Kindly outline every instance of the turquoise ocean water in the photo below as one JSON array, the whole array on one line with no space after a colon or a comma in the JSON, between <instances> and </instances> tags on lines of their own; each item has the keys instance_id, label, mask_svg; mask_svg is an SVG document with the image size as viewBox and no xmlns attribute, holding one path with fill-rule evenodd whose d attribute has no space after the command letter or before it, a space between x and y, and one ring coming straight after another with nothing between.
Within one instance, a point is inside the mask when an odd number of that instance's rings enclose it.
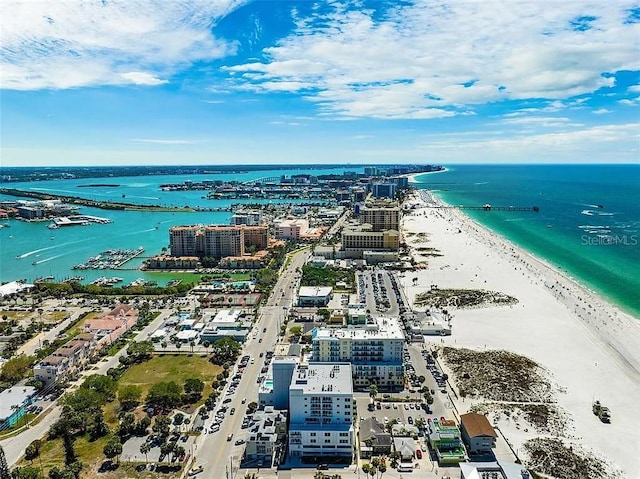
<instances>
[{"instance_id":1,"label":"turquoise ocean water","mask_svg":"<svg viewBox=\"0 0 640 479\"><path fill-rule=\"evenodd\" d=\"M53 276L58 281L75 275L84 276L86 283L103 276L123 278L123 285L141 277L164 285L172 275L142 272L134 269L142 264L143 258L161 253L163 247L168 247L169 239L168 231L171 226L195 224L228 224L232 212L208 212L176 213L115 211L92 208L81 208L80 213L111 219L114 223L64 227L53 230L46 228L50 222L26 222L15 220L1 221L11 226L0 230L0 282L22 279L32 281L39 277ZM159 185L165 183L181 183L187 180L199 181L236 179L241 181L292 174L340 174L345 171L363 172L363 167L314 170L299 169L249 172L240 174L93 178L47 181L23 183L7 183L3 185L12 188L82 197L97 200L127 201L131 203L170 206L199 206L213 208L227 206L232 203L268 203L269 200L211 200L201 197L207 193L203 191L186 191L166 192L160 191ZM126 264L127 270L72 270L73 266L108 249L134 249L141 246L145 248L144 255ZM119 184L119 187L77 187L97 183ZM27 199L0 195L0 200Z\"/></svg>"},{"instance_id":2,"label":"turquoise ocean water","mask_svg":"<svg viewBox=\"0 0 640 479\"><path fill-rule=\"evenodd\" d=\"M636 317L640 319L640 165L461 165L448 168L447 172L417 176L414 186L432 190L449 205L539 206L540 212L464 211L472 218L558 268Z\"/></svg>"}]
</instances>

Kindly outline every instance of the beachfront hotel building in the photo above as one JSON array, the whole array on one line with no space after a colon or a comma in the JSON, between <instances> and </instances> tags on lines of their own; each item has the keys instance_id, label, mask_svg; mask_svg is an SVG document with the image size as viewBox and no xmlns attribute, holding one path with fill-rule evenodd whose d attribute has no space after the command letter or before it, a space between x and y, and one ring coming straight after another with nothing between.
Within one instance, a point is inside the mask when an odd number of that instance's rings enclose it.
<instances>
[{"instance_id":1,"label":"beachfront hotel building","mask_svg":"<svg viewBox=\"0 0 640 479\"><path fill-rule=\"evenodd\" d=\"M291 456L298 457L340 456L353 457L354 429L353 423L354 407L351 364L345 363L312 363L307 365L300 364L294 370L289 389L289 452Z\"/></svg>"},{"instance_id":2,"label":"beachfront hotel building","mask_svg":"<svg viewBox=\"0 0 640 479\"><path fill-rule=\"evenodd\" d=\"M370 318L364 326L341 328L315 328L312 332L312 363L337 362L351 362L353 377L353 384L356 389L366 389L373 384L377 385L380 390L394 390L401 389L404 383L403 354L404 335L399 322L396 318Z\"/></svg>"},{"instance_id":3,"label":"beachfront hotel building","mask_svg":"<svg viewBox=\"0 0 640 479\"><path fill-rule=\"evenodd\" d=\"M360 208L359 217L361 224L367 224L371 225L373 231L378 232L388 230L399 230L401 214L401 210L396 201L380 200L366 202L364 206Z\"/></svg>"},{"instance_id":4,"label":"beachfront hotel building","mask_svg":"<svg viewBox=\"0 0 640 479\"><path fill-rule=\"evenodd\" d=\"M373 231L372 225L366 224L362 224L357 226L351 225L345 227L342 233L342 247L341 251L345 258L358 259L362 259L365 251L397 253L399 249L400 241L400 234L398 230Z\"/></svg>"}]
</instances>

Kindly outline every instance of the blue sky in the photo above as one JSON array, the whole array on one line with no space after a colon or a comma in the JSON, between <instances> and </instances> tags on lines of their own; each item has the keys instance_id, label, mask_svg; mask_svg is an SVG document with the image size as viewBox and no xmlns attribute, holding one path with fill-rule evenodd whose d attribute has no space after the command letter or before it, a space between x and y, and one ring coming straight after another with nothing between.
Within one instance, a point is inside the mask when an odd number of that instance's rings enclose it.
<instances>
[{"instance_id":1,"label":"blue sky","mask_svg":"<svg viewBox=\"0 0 640 479\"><path fill-rule=\"evenodd\" d=\"M479 0L367 1L192 0L61 2L6 0L0 22L1 165L5 166L38 165L298 163L532 163L585 162L640 163L640 5L632 1L483 1Z\"/></svg>"}]
</instances>

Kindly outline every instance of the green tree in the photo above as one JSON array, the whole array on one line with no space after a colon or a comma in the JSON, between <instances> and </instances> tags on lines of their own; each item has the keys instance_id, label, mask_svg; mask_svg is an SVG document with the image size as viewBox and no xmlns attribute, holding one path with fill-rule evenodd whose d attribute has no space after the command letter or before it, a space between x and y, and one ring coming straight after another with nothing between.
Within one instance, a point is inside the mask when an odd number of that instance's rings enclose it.
<instances>
[{"instance_id":1,"label":"green tree","mask_svg":"<svg viewBox=\"0 0 640 479\"><path fill-rule=\"evenodd\" d=\"M255 402L251 402L247 405L247 409L249 413L252 413L256 411L258 407L258 404Z\"/></svg>"},{"instance_id":2,"label":"green tree","mask_svg":"<svg viewBox=\"0 0 640 479\"><path fill-rule=\"evenodd\" d=\"M182 396L182 387L173 381L168 382L160 382L153 385L149 390L146 400L148 404L165 408L166 410L174 407L180 403Z\"/></svg>"},{"instance_id":3,"label":"green tree","mask_svg":"<svg viewBox=\"0 0 640 479\"><path fill-rule=\"evenodd\" d=\"M118 392L118 399L120 403L123 410L130 410L134 408L139 404L142 394L142 388L138 386L134 385L125 385L120 388Z\"/></svg>"},{"instance_id":4,"label":"green tree","mask_svg":"<svg viewBox=\"0 0 640 479\"><path fill-rule=\"evenodd\" d=\"M10 477L14 479L44 479L40 471L34 467L28 466L23 466L25 467L20 467L13 470ZM7 479L9 479L9 476L6 475Z\"/></svg>"},{"instance_id":5,"label":"green tree","mask_svg":"<svg viewBox=\"0 0 640 479\"><path fill-rule=\"evenodd\" d=\"M169 462L171 452L173 451L175 447L175 443L173 442L166 442L161 445L160 450L161 454L164 455L168 462Z\"/></svg>"},{"instance_id":6,"label":"green tree","mask_svg":"<svg viewBox=\"0 0 640 479\"><path fill-rule=\"evenodd\" d=\"M107 443L104 447L103 450L104 455L109 459L117 458L116 461L119 462L119 456L122 452L122 445L118 436L113 436Z\"/></svg>"},{"instance_id":7,"label":"green tree","mask_svg":"<svg viewBox=\"0 0 640 479\"><path fill-rule=\"evenodd\" d=\"M198 401L200 398L204 389L205 384L202 380L195 378L186 378L184 386L185 396L186 402L192 403Z\"/></svg>"},{"instance_id":8,"label":"green tree","mask_svg":"<svg viewBox=\"0 0 640 479\"><path fill-rule=\"evenodd\" d=\"M76 462L77 458L74 447L74 440L69 431L65 431L62 436L63 440L63 445L65 457L65 465L69 466L72 463Z\"/></svg>"},{"instance_id":9,"label":"green tree","mask_svg":"<svg viewBox=\"0 0 640 479\"><path fill-rule=\"evenodd\" d=\"M62 468L55 466L49 470L49 479L75 479L75 475L74 472L67 468Z\"/></svg>"},{"instance_id":10,"label":"green tree","mask_svg":"<svg viewBox=\"0 0 640 479\"><path fill-rule=\"evenodd\" d=\"M113 400L117 389L117 384L112 377L104 375L91 375L85 379L82 385L82 388L87 388L105 396L105 402Z\"/></svg>"},{"instance_id":11,"label":"green tree","mask_svg":"<svg viewBox=\"0 0 640 479\"><path fill-rule=\"evenodd\" d=\"M152 427L153 431L160 434L162 436L168 435L171 423L171 420L166 416L157 416Z\"/></svg>"},{"instance_id":12,"label":"green tree","mask_svg":"<svg viewBox=\"0 0 640 479\"><path fill-rule=\"evenodd\" d=\"M371 384L369 390L369 395L371 398L371 399L375 400L378 394L378 389L376 384Z\"/></svg>"},{"instance_id":13,"label":"green tree","mask_svg":"<svg viewBox=\"0 0 640 479\"><path fill-rule=\"evenodd\" d=\"M104 420L104 416L102 410L94 415L93 422L89 430L90 437L92 441L104 436L109 433L109 429L107 425Z\"/></svg>"},{"instance_id":14,"label":"green tree","mask_svg":"<svg viewBox=\"0 0 640 479\"><path fill-rule=\"evenodd\" d=\"M149 463L148 458L148 453L150 452L151 448L150 444L147 442L143 442L140 446L140 453L145 455L145 462Z\"/></svg>"},{"instance_id":15,"label":"green tree","mask_svg":"<svg viewBox=\"0 0 640 479\"><path fill-rule=\"evenodd\" d=\"M0 381L9 383L12 385L31 374L32 368L36 360L36 356L27 356L23 354L6 361L0 370Z\"/></svg>"},{"instance_id":16,"label":"green tree","mask_svg":"<svg viewBox=\"0 0 640 479\"><path fill-rule=\"evenodd\" d=\"M34 440L29 444L25 450L25 458L28 460L32 461L37 457L38 457L41 444L41 440Z\"/></svg>"},{"instance_id":17,"label":"green tree","mask_svg":"<svg viewBox=\"0 0 640 479\"><path fill-rule=\"evenodd\" d=\"M223 338L214 342L211 349L212 356L210 361L218 365L222 365L227 362L234 362L240 352L241 348L238 342L232 338Z\"/></svg>"},{"instance_id":18,"label":"green tree","mask_svg":"<svg viewBox=\"0 0 640 479\"><path fill-rule=\"evenodd\" d=\"M132 362L140 362L145 361L151 358L155 349L154 344L150 341L142 341L138 342L134 342L129 346L127 350L127 354Z\"/></svg>"},{"instance_id":19,"label":"green tree","mask_svg":"<svg viewBox=\"0 0 640 479\"><path fill-rule=\"evenodd\" d=\"M181 413L178 413L174 415L173 423L178 426L182 425L184 421L185 416Z\"/></svg>"}]
</instances>

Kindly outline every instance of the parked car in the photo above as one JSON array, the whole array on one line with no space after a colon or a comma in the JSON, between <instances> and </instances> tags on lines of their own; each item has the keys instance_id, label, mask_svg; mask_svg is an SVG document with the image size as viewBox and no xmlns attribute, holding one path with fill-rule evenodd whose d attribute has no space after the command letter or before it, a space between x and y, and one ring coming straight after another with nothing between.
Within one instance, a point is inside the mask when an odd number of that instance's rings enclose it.
<instances>
[{"instance_id":1,"label":"parked car","mask_svg":"<svg viewBox=\"0 0 640 479\"><path fill-rule=\"evenodd\" d=\"M204 466L200 465L199 466L191 468L188 473L188 476L194 476L202 472L203 471L203 467Z\"/></svg>"}]
</instances>

